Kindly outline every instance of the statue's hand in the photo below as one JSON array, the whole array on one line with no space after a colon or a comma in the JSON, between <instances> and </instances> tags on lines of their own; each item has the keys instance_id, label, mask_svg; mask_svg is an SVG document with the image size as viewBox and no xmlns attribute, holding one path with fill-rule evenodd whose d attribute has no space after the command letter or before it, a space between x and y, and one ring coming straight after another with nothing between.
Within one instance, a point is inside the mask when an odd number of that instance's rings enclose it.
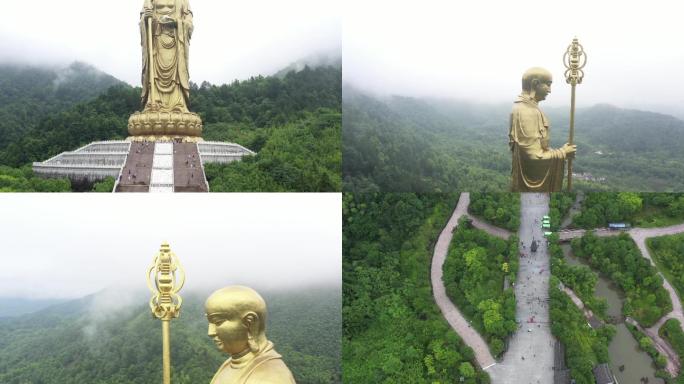
<instances>
[{"instance_id":1,"label":"statue's hand","mask_svg":"<svg viewBox=\"0 0 684 384\"><path fill-rule=\"evenodd\" d=\"M570 145L567 143L563 145L564 146L560 149L563 150L565 152L566 158L574 158L577 149L577 145Z\"/></svg>"},{"instance_id":2,"label":"statue's hand","mask_svg":"<svg viewBox=\"0 0 684 384\"><path fill-rule=\"evenodd\" d=\"M155 11L151 8L144 8L144 13L143 11L144 18L149 18L153 16L154 12Z\"/></svg>"}]
</instances>

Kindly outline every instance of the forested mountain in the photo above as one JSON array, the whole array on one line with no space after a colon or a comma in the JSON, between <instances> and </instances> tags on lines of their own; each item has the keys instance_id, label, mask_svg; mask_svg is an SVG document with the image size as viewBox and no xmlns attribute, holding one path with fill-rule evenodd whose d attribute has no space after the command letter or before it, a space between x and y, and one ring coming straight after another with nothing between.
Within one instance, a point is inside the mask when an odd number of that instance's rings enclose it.
<instances>
[{"instance_id":1,"label":"forested mountain","mask_svg":"<svg viewBox=\"0 0 684 384\"><path fill-rule=\"evenodd\" d=\"M206 140L233 141L260 153L256 156L241 163L210 167L207 171L211 190L222 191L230 190L253 191L267 190L308 191L332 191L341 189L341 155L340 140L341 118L341 69L329 66L292 71L282 77L257 77L218 86L204 82L200 87L192 83L191 98L191 109L201 115L205 125L204 136ZM0 151L0 165L19 167L35 161L42 161L64 151L72 150L95 140L124 139L127 135L127 120L130 114L139 109L140 89L123 84L110 88L96 99L78 104L62 112L50 114L37 122L34 126ZM11 189L16 185L23 185L20 180L0 177L0 189ZM1 177L10 172L0 172Z\"/></svg>"},{"instance_id":2,"label":"forested mountain","mask_svg":"<svg viewBox=\"0 0 684 384\"><path fill-rule=\"evenodd\" d=\"M70 66L59 68L37 67L18 64L0 64L0 150L15 141L32 128L44 117L64 110L80 102L93 99L110 87L121 83L119 80L98 70L90 65L74 61Z\"/></svg>"},{"instance_id":3,"label":"forested mountain","mask_svg":"<svg viewBox=\"0 0 684 384\"><path fill-rule=\"evenodd\" d=\"M12 318L0 318L0 382L7 384L32 383L36 384L131 383L147 384L161 381L161 323L151 317L146 295L139 295L139 304L120 308L117 302L107 302L107 297L101 294L57 305L33 314ZM269 305L269 323L267 335L292 371L298 383L340 383L341 306L339 289L320 287L315 289L275 293L261 292ZM174 383L183 384L208 383L227 356L219 352L207 335L207 323L202 306L208 294L185 294L181 316L171 323L172 378Z\"/></svg>"},{"instance_id":4,"label":"forested mountain","mask_svg":"<svg viewBox=\"0 0 684 384\"><path fill-rule=\"evenodd\" d=\"M344 189L352 191L507 191L509 186L511 159L508 143L508 121L512 104L487 105L458 101L422 99L395 96L386 98L376 97L346 86L344 92L343 167ZM584 175L586 180L575 179L576 188L586 190L623 190L648 191L684 190L684 151L684 122L670 116L649 112L621 109L606 104L576 110L575 141L578 145L577 159L573 164L573 172ZM542 103L542 108L552 123L552 146L559 147L568 140L569 109L545 107Z\"/></svg>"},{"instance_id":5,"label":"forested mountain","mask_svg":"<svg viewBox=\"0 0 684 384\"><path fill-rule=\"evenodd\" d=\"M55 299L32 299L10 298L0 298L0 318L5 317L21 315L27 313L31 313L54 305L62 302L65 300Z\"/></svg>"},{"instance_id":6,"label":"forested mountain","mask_svg":"<svg viewBox=\"0 0 684 384\"><path fill-rule=\"evenodd\" d=\"M468 384L485 384L490 382L488 374L478 369L472 351L450 327L434 301L430 279L430 261L437 236L447 221L458 199L456 194L343 194L343 369L344 381L350 383L374 383L421 384L462 382Z\"/></svg>"}]
</instances>

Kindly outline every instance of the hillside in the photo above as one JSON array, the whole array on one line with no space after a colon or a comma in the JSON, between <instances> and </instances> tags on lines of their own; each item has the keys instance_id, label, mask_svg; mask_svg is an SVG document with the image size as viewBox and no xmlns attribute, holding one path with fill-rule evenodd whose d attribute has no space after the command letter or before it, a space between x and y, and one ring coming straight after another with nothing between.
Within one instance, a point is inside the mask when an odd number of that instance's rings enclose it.
<instances>
[{"instance_id":1,"label":"hillside","mask_svg":"<svg viewBox=\"0 0 684 384\"><path fill-rule=\"evenodd\" d=\"M89 65L77 61L66 67L37 67L14 64L0 64L0 150L15 141L30 129L34 128L39 121L46 116L65 110L78 103L93 99L110 87L122 83L118 80Z\"/></svg>"},{"instance_id":2,"label":"hillside","mask_svg":"<svg viewBox=\"0 0 684 384\"><path fill-rule=\"evenodd\" d=\"M65 300L53 299L30 299L8 298L0 298L0 318L5 317L16 316L35 312L60 303Z\"/></svg>"},{"instance_id":3,"label":"hillside","mask_svg":"<svg viewBox=\"0 0 684 384\"><path fill-rule=\"evenodd\" d=\"M107 294L103 293L54 306L36 313L13 318L0 318L0 382L7 384L34 383L80 384L85 383L132 383L147 384L161 381L161 324L152 318L144 295L136 296L140 305L119 308L116 302L107 302ZM339 290L330 288L276 293L261 292L269 305L269 326L267 334L292 371L298 383L340 383L341 300ZM203 303L208 294L186 294L180 319L172 321L172 375L174 383L185 384L207 383L227 356L221 354L207 335L207 324L203 311Z\"/></svg>"},{"instance_id":4,"label":"hillside","mask_svg":"<svg viewBox=\"0 0 684 384\"><path fill-rule=\"evenodd\" d=\"M351 191L460 191L508 191L511 162L507 135L510 104L487 105L461 101L421 99L402 97L378 98L350 88L344 88L343 167L344 189ZM651 191L684 190L684 153L680 150L684 144L684 121L665 115L649 112L622 109L607 105L597 105L592 107L577 109L575 135L579 150L573 169L576 173L590 174L602 180L575 181L576 188L587 190L624 190ZM552 146L559 147L567 140L569 120L567 108L546 108L542 105L552 124Z\"/></svg>"},{"instance_id":5,"label":"hillside","mask_svg":"<svg viewBox=\"0 0 684 384\"><path fill-rule=\"evenodd\" d=\"M341 125L341 68L329 67L306 68L299 71L292 71L282 77L258 77L222 85L213 85L205 82L200 85L192 84L191 109L201 115L205 125L204 139L236 142L258 152L257 156L239 163L208 167L207 173L212 191L335 191L341 189L340 171L341 167L340 133ZM139 109L140 89L124 85L118 85L110 88L96 99L78 104L63 111L47 115L0 151L0 164L16 168L38 161L42 161L64 151L69 151L96 140L124 139L127 135L127 120L130 114ZM28 181L16 177L17 173L0 170L0 190L31 190Z\"/></svg>"}]
</instances>

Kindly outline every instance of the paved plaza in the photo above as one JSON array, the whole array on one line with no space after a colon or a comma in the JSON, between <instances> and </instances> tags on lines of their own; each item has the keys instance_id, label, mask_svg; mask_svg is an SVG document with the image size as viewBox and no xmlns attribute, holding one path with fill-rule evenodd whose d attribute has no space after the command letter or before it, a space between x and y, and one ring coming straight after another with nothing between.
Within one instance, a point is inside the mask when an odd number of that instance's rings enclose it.
<instances>
[{"instance_id":1,"label":"paved plaza","mask_svg":"<svg viewBox=\"0 0 684 384\"><path fill-rule=\"evenodd\" d=\"M549 212L549 198L547 194L523 193L521 197L520 251L522 255L515 290L517 300L516 317L519 327L510 340L508 349L505 353L502 361L487 370L494 384L547 384L553 382L554 346L555 340L551 334L549 321L548 295L550 271L550 264L548 250L541 228L541 218ZM534 253L529 250L533 240L538 240L539 247Z\"/></svg>"}]
</instances>

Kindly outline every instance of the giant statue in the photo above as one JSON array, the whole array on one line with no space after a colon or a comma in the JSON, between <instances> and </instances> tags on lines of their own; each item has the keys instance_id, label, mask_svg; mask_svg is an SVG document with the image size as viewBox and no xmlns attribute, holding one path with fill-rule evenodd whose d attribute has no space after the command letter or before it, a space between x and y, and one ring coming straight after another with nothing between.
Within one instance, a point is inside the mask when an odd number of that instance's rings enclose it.
<instances>
[{"instance_id":1,"label":"giant statue","mask_svg":"<svg viewBox=\"0 0 684 384\"><path fill-rule=\"evenodd\" d=\"M538 103L546 98L551 91L552 77L550 72L542 68L532 68L523 73L522 84L522 92L514 103L510 118L509 143L512 154L512 170L511 191L516 192L560 192L562 185L565 161L573 157L576 151L576 145L566 144L560 148L556 149L549 147L550 133L550 124L548 119L539 107Z\"/></svg>"},{"instance_id":2,"label":"giant statue","mask_svg":"<svg viewBox=\"0 0 684 384\"><path fill-rule=\"evenodd\" d=\"M159 141L180 140L191 142L201 141L202 121L198 115L189 111L189 73L188 68L190 40L193 32L193 15L189 5L189 0L145 0L140 16L140 27L142 51L142 112L136 112L129 119L128 129L132 140L155 140Z\"/></svg>"},{"instance_id":3,"label":"giant statue","mask_svg":"<svg viewBox=\"0 0 684 384\"><path fill-rule=\"evenodd\" d=\"M250 288L242 286L230 286L218 290L211 294L205 304L206 315L209 323L208 330L208 336L213 339L219 349L230 356L219 369L212 379L211 384L255 384L259 383L280 384L290 384L296 383L290 371L274 348L273 343L266 338L266 332L267 310L265 301L257 292Z\"/></svg>"}]
</instances>

